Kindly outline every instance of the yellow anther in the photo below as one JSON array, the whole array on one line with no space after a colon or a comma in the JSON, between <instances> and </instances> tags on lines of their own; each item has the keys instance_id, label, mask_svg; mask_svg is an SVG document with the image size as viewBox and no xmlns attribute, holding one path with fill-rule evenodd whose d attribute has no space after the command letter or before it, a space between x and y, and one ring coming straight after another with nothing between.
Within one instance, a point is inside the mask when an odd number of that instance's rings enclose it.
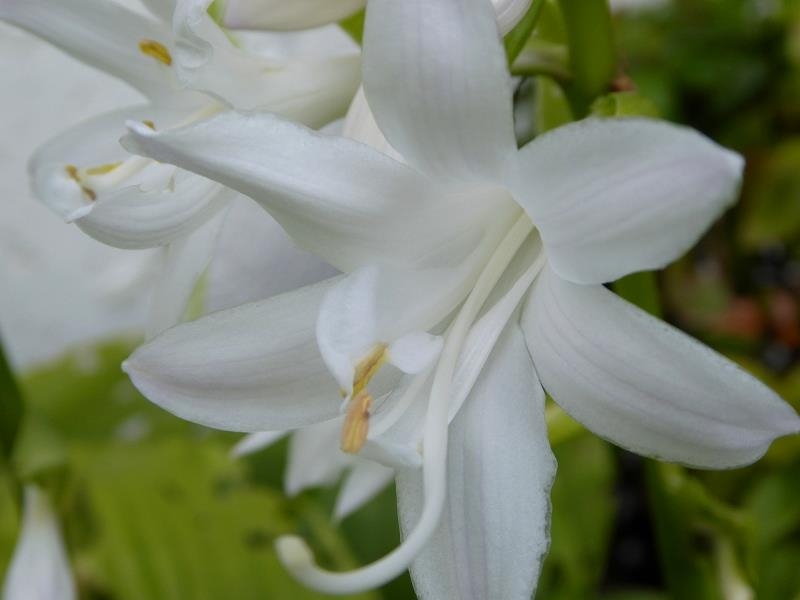
<instances>
[{"instance_id":1,"label":"yellow anther","mask_svg":"<svg viewBox=\"0 0 800 600\"><path fill-rule=\"evenodd\" d=\"M172 65L172 58L170 53L166 46L154 40L148 40L146 39L139 42L139 48L142 53L155 59L167 66Z\"/></svg>"},{"instance_id":2,"label":"yellow anther","mask_svg":"<svg viewBox=\"0 0 800 600\"><path fill-rule=\"evenodd\" d=\"M370 409L373 401L372 396L367 392L362 390L352 398L349 404L342 429L340 446L342 451L349 453L355 453L359 452L366 442L369 428Z\"/></svg>"},{"instance_id":3,"label":"yellow anther","mask_svg":"<svg viewBox=\"0 0 800 600\"><path fill-rule=\"evenodd\" d=\"M364 390L370 381L377 373L386 361L388 356L387 348L387 344L377 344L366 357L361 360L356 366L354 374L352 396L355 397Z\"/></svg>"},{"instance_id":4,"label":"yellow anther","mask_svg":"<svg viewBox=\"0 0 800 600\"><path fill-rule=\"evenodd\" d=\"M74 165L65 165L65 170L69 177L75 181L80 183L80 178L78 168Z\"/></svg>"},{"instance_id":5,"label":"yellow anther","mask_svg":"<svg viewBox=\"0 0 800 600\"><path fill-rule=\"evenodd\" d=\"M91 201L95 201L97 196L96 192L82 182L79 169L74 165L65 165L65 170L68 176L78 184L83 194Z\"/></svg>"},{"instance_id":6,"label":"yellow anther","mask_svg":"<svg viewBox=\"0 0 800 600\"><path fill-rule=\"evenodd\" d=\"M109 163L93 167L87 168L85 172L88 175L93 176L104 175L112 171L122 164L121 162L116 162L114 163Z\"/></svg>"},{"instance_id":7,"label":"yellow anther","mask_svg":"<svg viewBox=\"0 0 800 600\"><path fill-rule=\"evenodd\" d=\"M151 120L143 120L142 123L151 129L155 131L156 129L156 127L153 121Z\"/></svg>"}]
</instances>

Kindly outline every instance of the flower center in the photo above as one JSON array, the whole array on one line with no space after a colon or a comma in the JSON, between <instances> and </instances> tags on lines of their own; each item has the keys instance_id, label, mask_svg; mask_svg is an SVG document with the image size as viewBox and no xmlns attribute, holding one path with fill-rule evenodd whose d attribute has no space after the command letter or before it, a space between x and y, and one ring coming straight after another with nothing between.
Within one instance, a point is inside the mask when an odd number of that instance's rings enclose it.
<instances>
[{"instance_id":1,"label":"flower center","mask_svg":"<svg viewBox=\"0 0 800 600\"><path fill-rule=\"evenodd\" d=\"M369 429L370 409L373 399L366 389L368 384L388 359L388 346L384 344L377 344L370 351L356 366L353 379L353 385L342 430L340 448L347 453L356 453L360 451L366 441ZM347 395L346 390L340 390L343 396Z\"/></svg>"}]
</instances>

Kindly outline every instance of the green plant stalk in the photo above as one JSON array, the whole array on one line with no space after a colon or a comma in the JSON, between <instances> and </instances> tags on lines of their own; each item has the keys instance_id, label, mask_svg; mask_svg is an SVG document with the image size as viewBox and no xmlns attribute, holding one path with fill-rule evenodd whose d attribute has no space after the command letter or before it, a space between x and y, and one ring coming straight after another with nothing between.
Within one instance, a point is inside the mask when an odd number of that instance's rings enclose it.
<instances>
[{"instance_id":1,"label":"green plant stalk","mask_svg":"<svg viewBox=\"0 0 800 600\"><path fill-rule=\"evenodd\" d=\"M588 114L591 103L598 97L608 92L616 70L616 52L613 34L612 20L608 0L560 0L559 2L568 38L572 82L565 88L575 114L580 118Z\"/></svg>"},{"instance_id":2,"label":"green plant stalk","mask_svg":"<svg viewBox=\"0 0 800 600\"><path fill-rule=\"evenodd\" d=\"M545 0L533 0L527 12L519 22L504 38L504 44L509 67L511 66L524 47L534 30L544 7Z\"/></svg>"}]
</instances>

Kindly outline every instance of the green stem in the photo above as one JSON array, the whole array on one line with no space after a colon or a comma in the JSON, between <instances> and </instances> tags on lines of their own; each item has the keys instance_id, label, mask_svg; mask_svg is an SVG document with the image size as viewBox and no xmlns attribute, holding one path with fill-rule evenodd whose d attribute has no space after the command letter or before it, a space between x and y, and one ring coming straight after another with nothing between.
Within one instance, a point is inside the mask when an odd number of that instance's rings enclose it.
<instances>
[{"instance_id":1,"label":"green stem","mask_svg":"<svg viewBox=\"0 0 800 600\"><path fill-rule=\"evenodd\" d=\"M505 36L504 43L509 67L513 64L516 58L523 49L535 28L544 7L545 0L533 0L527 12L515 27Z\"/></svg>"},{"instance_id":2,"label":"green stem","mask_svg":"<svg viewBox=\"0 0 800 600\"><path fill-rule=\"evenodd\" d=\"M613 35L612 20L608 0L560 0L560 5L567 34L570 52L570 70L574 79L567 89L574 113L581 117L586 115L593 100L608 91L616 70L616 53Z\"/></svg>"}]
</instances>

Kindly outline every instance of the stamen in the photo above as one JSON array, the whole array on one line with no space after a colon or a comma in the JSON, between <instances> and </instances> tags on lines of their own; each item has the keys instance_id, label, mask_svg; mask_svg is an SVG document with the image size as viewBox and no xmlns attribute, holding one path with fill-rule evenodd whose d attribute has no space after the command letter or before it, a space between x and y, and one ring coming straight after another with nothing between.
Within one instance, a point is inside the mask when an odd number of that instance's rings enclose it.
<instances>
[{"instance_id":1,"label":"stamen","mask_svg":"<svg viewBox=\"0 0 800 600\"><path fill-rule=\"evenodd\" d=\"M144 39L139 42L139 49L142 53L155 59L165 65L170 66L172 63L172 58L170 53L166 46L157 41Z\"/></svg>"},{"instance_id":2,"label":"stamen","mask_svg":"<svg viewBox=\"0 0 800 600\"><path fill-rule=\"evenodd\" d=\"M352 395L354 398L361 393L387 360L387 352L388 346L385 344L377 344L364 359L361 360L356 366L354 374Z\"/></svg>"},{"instance_id":3,"label":"stamen","mask_svg":"<svg viewBox=\"0 0 800 600\"><path fill-rule=\"evenodd\" d=\"M373 400L372 396L367 392L362 390L351 400L347 412L342 429L340 446L342 450L347 453L356 453L360 451L366 441L368 433L369 427L370 410Z\"/></svg>"},{"instance_id":4,"label":"stamen","mask_svg":"<svg viewBox=\"0 0 800 600\"><path fill-rule=\"evenodd\" d=\"M349 572L337 573L324 570L315 564L313 555L303 540L294 536L279 538L276 544L277 555L286 568L299 580L309 587L329 594L349 594L358 593L380 586L401 574L421 552L438 529L446 498L446 468L448 436L448 413L451 387L458 356L469 329L487 298L519 248L534 228L524 212L517 220L489 260L459 312L448 335L435 372L424 431L424 463L423 470L424 504L417 524L400 545L387 555L371 564Z\"/></svg>"},{"instance_id":5,"label":"stamen","mask_svg":"<svg viewBox=\"0 0 800 600\"><path fill-rule=\"evenodd\" d=\"M85 170L86 174L91 176L98 175L104 175L112 171L118 167L123 163L121 162L114 162L88 168Z\"/></svg>"},{"instance_id":6,"label":"stamen","mask_svg":"<svg viewBox=\"0 0 800 600\"><path fill-rule=\"evenodd\" d=\"M83 194L92 202L96 200L97 196L96 192L92 189L84 184L81 178L79 170L76 166L71 164L65 166L65 170L68 176L78 184Z\"/></svg>"},{"instance_id":7,"label":"stamen","mask_svg":"<svg viewBox=\"0 0 800 600\"><path fill-rule=\"evenodd\" d=\"M156 128L156 127L153 121L151 120L144 120L141 122L155 132Z\"/></svg>"}]
</instances>

